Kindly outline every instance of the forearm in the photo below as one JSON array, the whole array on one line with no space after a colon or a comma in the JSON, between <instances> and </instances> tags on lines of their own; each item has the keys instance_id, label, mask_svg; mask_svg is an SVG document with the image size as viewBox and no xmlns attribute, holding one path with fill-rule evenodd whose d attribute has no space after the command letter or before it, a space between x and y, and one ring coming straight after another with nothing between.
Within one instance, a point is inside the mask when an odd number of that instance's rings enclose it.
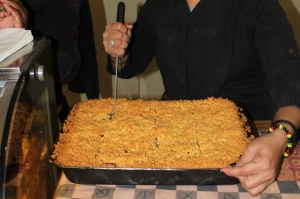
<instances>
[{"instance_id":1,"label":"forearm","mask_svg":"<svg viewBox=\"0 0 300 199\"><path fill-rule=\"evenodd\" d=\"M62 84L67 84L73 81L76 77L80 71L82 62L81 55L79 51L80 50L75 49L72 51L69 50L69 51L62 50L52 49L55 56L55 63L57 66L59 76Z\"/></svg>"}]
</instances>

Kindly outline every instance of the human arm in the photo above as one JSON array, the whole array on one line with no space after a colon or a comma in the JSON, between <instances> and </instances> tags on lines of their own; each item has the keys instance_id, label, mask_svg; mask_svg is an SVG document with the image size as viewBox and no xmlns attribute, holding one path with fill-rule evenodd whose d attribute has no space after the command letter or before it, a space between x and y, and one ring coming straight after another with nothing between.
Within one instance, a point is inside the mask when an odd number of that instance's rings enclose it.
<instances>
[{"instance_id":1,"label":"human arm","mask_svg":"<svg viewBox=\"0 0 300 199\"><path fill-rule=\"evenodd\" d=\"M51 0L53 1L45 1L41 2L37 1L24 1L24 4L29 11L29 16L28 29L31 30L34 37L44 37L51 40L51 44L53 56L53 61L54 69L58 70L59 78L62 84L67 84L74 80L80 71L82 62L81 55L79 48L79 33L80 17L79 12L81 7L80 3L75 4L69 1Z\"/></svg>"},{"instance_id":2,"label":"human arm","mask_svg":"<svg viewBox=\"0 0 300 199\"><path fill-rule=\"evenodd\" d=\"M299 99L300 93L300 62L299 53L293 33L292 29L286 18L285 14L276 0L261 0L257 5L257 12L255 18L255 28L253 32L254 39L266 78L265 84L269 89L272 97L273 103L272 121L283 120L287 120L293 123L298 130L300 126L300 103ZM256 139L251 142L242 156L237 162L236 167L227 167L220 170L227 175L237 177L245 189L252 195L257 195L266 189L276 178L280 160L287 146L287 137L284 130L276 129L271 133ZM292 133L293 137L298 136L289 124L283 122L283 125Z\"/></svg>"},{"instance_id":3,"label":"human arm","mask_svg":"<svg viewBox=\"0 0 300 199\"><path fill-rule=\"evenodd\" d=\"M0 29L3 28L26 28L27 24L28 16L28 12L27 10L20 1L21 0L14 0L16 1L10 0L0 0L0 7L3 7L3 11L0 11Z\"/></svg>"},{"instance_id":4,"label":"human arm","mask_svg":"<svg viewBox=\"0 0 300 199\"><path fill-rule=\"evenodd\" d=\"M283 130L279 129L275 129L273 132L255 139L249 144L245 152L237 162L235 167L230 167L222 168L221 171L230 176L233 176L239 179L243 187L253 196L257 195L266 189L276 178L278 170L279 165L282 155L286 149L287 145L287 138L286 134ZM298 130L300 126L300 109L296 107L292 106L283 107L278 110L273 120L276 121L279 119L284 119L292 122ZM295 136L296 133L294 132L292 127L286 123L282 124Z\"/></svg>"}]
</instances>

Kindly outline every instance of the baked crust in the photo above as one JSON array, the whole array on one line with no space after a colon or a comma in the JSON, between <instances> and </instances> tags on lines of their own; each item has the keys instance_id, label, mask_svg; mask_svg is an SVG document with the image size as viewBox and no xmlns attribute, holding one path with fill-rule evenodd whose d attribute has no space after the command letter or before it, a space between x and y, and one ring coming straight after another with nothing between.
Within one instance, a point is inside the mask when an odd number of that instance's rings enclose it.
<instances>
[{"instance_id":1,"label":"baked crust","mask_svg":"<svg viewBox=\"0 0 300 199\"><path fill-rule=\"evenodd\" d=\"M203 100L154 101L118 99L115 114L112 120L107 119L107 115L111 112L113 105L113 98L95 100L87 100L74 105L63 127L63 131L60 135L52 155L55 164L64 166L87 167L145 168L222 168L236 161L244 151L253 137L248 137L249 127L245 125L247 119L234 102L221 98L210 98Z\"/></svg>"}]
</instances>

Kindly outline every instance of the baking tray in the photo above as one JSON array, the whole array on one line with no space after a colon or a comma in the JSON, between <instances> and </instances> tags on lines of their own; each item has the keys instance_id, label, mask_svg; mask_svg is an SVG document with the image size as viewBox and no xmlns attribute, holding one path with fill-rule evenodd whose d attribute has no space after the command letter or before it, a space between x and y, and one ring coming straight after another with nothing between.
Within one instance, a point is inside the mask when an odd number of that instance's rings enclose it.
<instances>
[{"instance_id":1,"label":"baking tray","mask_svg":"<svg viewBox=\"0 0 300 199\"><path fill-rule=\"evenodd\" d=\"M236 178L228 176L220 172L220 168L200 169L163 169L141 168L103 168L81 167L62 166L54 163L54 159L50 158L50 162L55 165L63 171L67 179L71 182L79 184L103 184L126 185L223 185L238 184L239 180ZM247 132L249 136L259 137L258 131L255 128L254 123L247 121L244 126L250 126L251 132ZM240 108L240 112L244 114L247 118L247 115L242 107L239 103L235 102L238 106Z\"/></svg>"},{"instance_id":2,"label":"baking tray","mask_svg":"<svg viewBox=\"0 0 300 199\"><path fill-rule=\"evenodd\" d=\"M231 184L235 184L239 183L239 180L233 177L226 176L224 173L220 173L220 169L153 169L144 169L138 168L134 169L120 168L101 168L79 167L67 167L56 165L62 169L67 179L71 182L79 184L103 184L126 185L212 185Z\"/></svg>"}]
</instances>

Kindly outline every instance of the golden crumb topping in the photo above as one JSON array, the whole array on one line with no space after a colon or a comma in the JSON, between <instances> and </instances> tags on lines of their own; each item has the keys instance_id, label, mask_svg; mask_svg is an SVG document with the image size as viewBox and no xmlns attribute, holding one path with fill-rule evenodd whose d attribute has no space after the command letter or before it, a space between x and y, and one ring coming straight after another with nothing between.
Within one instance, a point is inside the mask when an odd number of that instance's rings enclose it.
<instances>
[{"instance_id":1,"label":"golden crumb topping","mask_svg":"<svg viewBox=\"0 0 300 199\"><path fill-rule=\"evenodd\" d=\"M155 101L118 99L115 114L112 120L107 119L107 115L111 112L113 105L113 98L95 100L87 100L74 105L63 127L63 131L60 135L52 155L55 164L66 166L87 167L145 168L220 168L236 161L244 151L246 147L253 137L248 137L249 127L245 125L247 118L241 112L234 102L221 98L209 98L202 100Z\"/></svg>"}]
</instances>

